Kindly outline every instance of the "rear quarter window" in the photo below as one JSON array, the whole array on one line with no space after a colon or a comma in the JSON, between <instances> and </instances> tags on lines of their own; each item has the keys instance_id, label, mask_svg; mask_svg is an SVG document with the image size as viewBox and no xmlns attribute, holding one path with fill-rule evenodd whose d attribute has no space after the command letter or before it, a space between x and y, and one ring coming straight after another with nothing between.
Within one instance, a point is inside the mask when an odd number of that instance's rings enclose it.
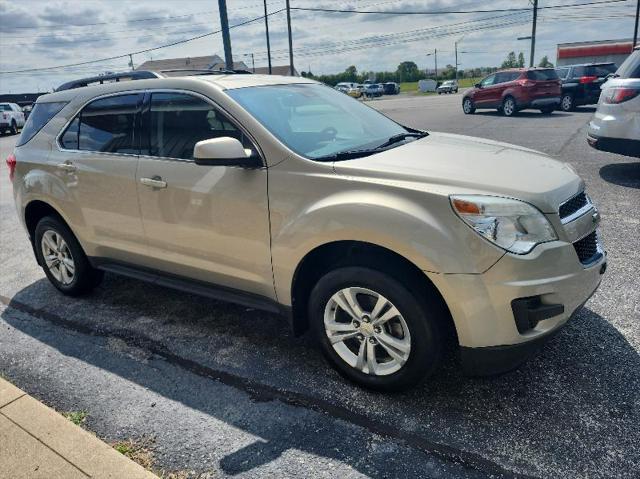
<instances>
[{"instance_id":1,"label":"rear quarter window","mask_svg":"<svg viewBox=\"0 0 640 479\"><path fill-rule=\"evenodd\" d=\"M33 138L56 114L60 112L67 102L52 102L50 103L36 103L24 126L21 134L16 146L21 146L25 144Z\"/></svg>"},{"instance_id":2,"label":"rear quarter window","mask_svg":"<svg viewBox=\"0 0 640 479\"><path fill-rule=\"evenodd\" d=\"M616 72L620 78L640 78L640 50L635 50L622 64Z\"/></svg>"},{"instance_id":3,"label":"rear quarter window","mask_svg":"<svg viewBox=\"0 0 640 479\"><path fill-rule=\"evenodd\" d=\"M550 69L548 70L531 70L527 72L527 78L533 80L542 81L557 80L559 77L554 69Z\"/></svg>"},{"instance_id":4,"label":"rear quarter window","mask_svg":"<svg viewBox=\"0 0 640 479\"><path fill-rule=\"evenodd\" d=\"M586 67L586 76L592 76L605 77L610 74L615 72L617 68L615 64L606 64L602 65L594 65Z\"/></svg>"}]
</instances>

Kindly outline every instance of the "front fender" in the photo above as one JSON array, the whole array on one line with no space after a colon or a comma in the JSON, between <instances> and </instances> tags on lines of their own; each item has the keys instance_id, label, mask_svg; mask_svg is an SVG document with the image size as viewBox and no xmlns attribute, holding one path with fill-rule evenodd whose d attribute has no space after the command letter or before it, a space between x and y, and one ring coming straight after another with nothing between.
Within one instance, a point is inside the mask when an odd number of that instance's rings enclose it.
<instances>
[{"instance_id":1,"label":"front fender","mask_svg":"<svg viewBox=\"0 0 640 479\"><path fill-rule=\"evenodd\" d=\"M322 175L322 188L315 189L304 182L297 182L292 178L285 182L286 175L273 174L270 183L273 270L277 295L281 303L290 304L292 279L297 267L307 254L320 246L337 241L361 241L386 248L399 254L424 271L439 273L478 273L488 270L504 253L484 241L454 215L447 196L394 188L388 185L363 185L337 175ZM286 193L280 191L281 185L286 185ZM298 188L305 191L294 192Z\"/></svg>"}]
</instances>

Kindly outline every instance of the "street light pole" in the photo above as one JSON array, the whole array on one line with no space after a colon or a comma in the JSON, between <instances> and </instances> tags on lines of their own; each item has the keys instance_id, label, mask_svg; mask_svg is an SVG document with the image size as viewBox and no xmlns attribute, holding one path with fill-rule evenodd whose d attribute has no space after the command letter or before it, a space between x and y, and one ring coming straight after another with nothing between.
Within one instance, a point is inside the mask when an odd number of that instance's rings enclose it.
<instances>
[{"instance_id":1,"label":"street light pole","mask_svg":"<svg viewBox=\"0 0 640 479\"><path fill-rule=\"evenodd\" d=\"M272 73L271 53L270 48L269 27L268 23L267 0L264 0L264 12L265 24L266 36L266 40L268 59L268 70L269 74L273 74Z\"/></svg>"},{"instance_id":2,"label":"street light pole","mask_svg":"<svg viewBox=\"0 0 640 479\"><path fill-rule=\"evenodd\" d=\"M293 50L292 45L291 17L290 10L290 0L286 0L286 10L287 22L288 34L289 54L289 58L290 76L294 76Z\"/></svg>"},{"instance_id":3,"label":"street light pole","mask_svg":"<svg viewBox=\"0 0 640 479\"><path fill-rule=\"evenodd\" d=\"M638 30L639 26L640 8L640 0L637 0L636 12L635 21L634 33L633 42L633 48L635 48L638 44Z\"/></svg>"},{"instance_id":4,"label":"street light pole","mask_svg":"<svg viewBox=\"0 0 640 479\"><path fill-rule=\"evenodd\" d=\"M455 52L455 79L457 83L458 77L458 53L457 44L458 44L457 40L454 44Z\"/></svg>"},{"instance_id":5,"label":"street light pole","mask_svg":"<svg viewBox=\"0 0 640 479\"><path fill-rule=\"evenodd\" d=\"M535 47L536 37L537 11L538 9L538 0L533 0L533 14L532 31L531 38L530 61L530 67L534 66Z\"/></svg>"},{"instance_id":6,"label":"street light pole","mask_svg":"<svg viewBox=\"0 0 640 479\"><path fill-rule=\"evenodd\" d=\"M219 6L220 20L222 33L226 70L234 70L231 46L229 29L226 5L226 0L218 0Z\"/></svg>"}]
</instances>

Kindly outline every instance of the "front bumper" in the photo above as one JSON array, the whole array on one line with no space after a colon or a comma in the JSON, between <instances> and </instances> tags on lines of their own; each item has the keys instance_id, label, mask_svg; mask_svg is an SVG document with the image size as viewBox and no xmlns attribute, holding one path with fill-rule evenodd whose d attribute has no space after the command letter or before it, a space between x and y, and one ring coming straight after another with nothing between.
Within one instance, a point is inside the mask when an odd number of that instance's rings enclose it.
<instances>
[{"instance_id":1,"label":"front bumper","mask_svg":"<svg viewBox=\"0 0 640 479\"><path fill-rule=\"evenodd\" d=\"M483 274L428 274L430 278L442 294L454 321L462 354L463 369L473 374L485 374L498 373L511 369L526 359L529 354L564 325L595 291L599 285L606 266L606 255L599 256L598 260L585 267L579 260L572 244L561 240L539 245L528 255L505 254L496 264ZM521 298L537 298L542 305L562 306L554 311L554 315L541 320L524 332L518 330L512 302Z\"/></svg>"}]
</instances>

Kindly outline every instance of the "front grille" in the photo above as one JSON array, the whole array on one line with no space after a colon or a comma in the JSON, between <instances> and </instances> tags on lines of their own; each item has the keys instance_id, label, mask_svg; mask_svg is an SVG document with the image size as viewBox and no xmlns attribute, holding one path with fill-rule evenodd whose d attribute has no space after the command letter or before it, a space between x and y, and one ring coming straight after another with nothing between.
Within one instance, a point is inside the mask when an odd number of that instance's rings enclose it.
<instances>
[{"instance_id":1,"label":"front grille","mask_svg":"<svg viewBox=\"0 0 640 479\"><path fill-rule=\"evenodd\" d=\"M596 256L600 254L598 248L598 242L597 231L595 231L580 240L573 243L573 245L580 261L582 264L586 264L590 263L594 260Z\"/></svg>"},{"instance_id":2,"label":"front grille","mask_svg":"<svg viewBox=\"0 0 640 479\"><path fill-rule=\"evenodd\" d=\"M561 220L570 216L588 204L588 200L586 194L582 192L568 200L560 205L559 211L559 215Z\"/></svg>"}]
</instances>

